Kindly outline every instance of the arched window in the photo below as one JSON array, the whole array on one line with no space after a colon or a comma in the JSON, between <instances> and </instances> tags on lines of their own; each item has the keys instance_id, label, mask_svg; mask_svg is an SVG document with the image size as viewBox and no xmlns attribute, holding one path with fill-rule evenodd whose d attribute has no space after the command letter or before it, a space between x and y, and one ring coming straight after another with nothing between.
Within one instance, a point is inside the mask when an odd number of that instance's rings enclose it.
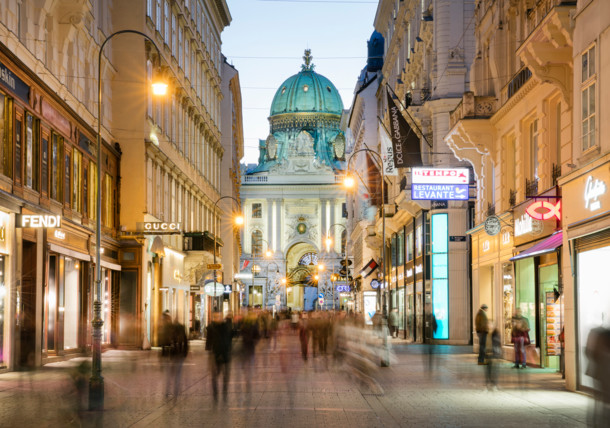
<instances>
[{"instance_id":1,"label":"arched window","mask_svg":"<svg viewBox=\"0 0 610 428\"><path fill-rule=\"evenodd\" d=\"M251 235L251 244L252 250L251 248L252 257L262 257L263 241L262 232L259 230L254 230Z\"/></svg>"},{"instance_id":2,"label":"arched window","mask_svg":"<svg viewBox=\"0 0 610 428\"><path fill-rule=\"evenodd\" d=\"M344 254L346 253L347 235L347 231L345 230L343 230L341 234L341 253Z\"/></svg>"}]
</instances>

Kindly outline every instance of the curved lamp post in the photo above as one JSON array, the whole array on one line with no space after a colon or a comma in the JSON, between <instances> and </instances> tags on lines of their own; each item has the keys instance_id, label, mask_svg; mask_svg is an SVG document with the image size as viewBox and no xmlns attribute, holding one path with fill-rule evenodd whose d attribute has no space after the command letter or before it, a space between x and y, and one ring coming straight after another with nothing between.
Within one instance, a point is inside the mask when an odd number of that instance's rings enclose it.
<instances>
[{"instance_id":1,"label":"curved lamp post","mask_svg":"<svg viewBox=\"0 0 610 428\"><path fill-rule=\"evenodd\" d=\"M97 141L97 161L96 236L96 261L92 329L92 374L89 383L89 410L102 410L104 405L104 382L101 372L101 345L102 329L104 322L102 318L101 264L101 207L102 197L101 193L102 163L101 145L102 103L102 90L101 67L103 48L112 38L119 35L128 33L140 35L152 43L159 55L160 62L161 51L149 36L139 31L133 30L121 30L111 34L101 43L98 54L98 106ZM164 95L167 89L167 84L161 83L154 83L153 88L154 95Z\"/></svg>"},{"instance_id":2,"label":"curved lamp post","mask_svg":"<svg viewBox=\"0 0 610 428\"><path fill-rule=\"evenodd\" d=\"M219 220L217 222L217 216L216 214L218 203L219 202L224 199L231 199L237 204L238 208L240 205L239 201L235 197L228 195L224 195L226 196L222 196L215 201L213 210L214 216L214 238L213 259L213 263L216 264L217 262L217 255L216 257L217 249L217 227ZM244 219L243 215L239 215L234 218L235 225L242 226L244 223ZM214 294L216 294L217 272L218 269L214 269L213 277L214 283Z\"/></svg>"},{"instance_id":3,"label":"curved lamp post","mask_svg":"<svg viewBox=\"0 0 610 428\"><path fill-rule=\"evenodd\" d=\"M348 257L347 233L347 227L340 223L336 223L328 227L327 233L327 237L326 239L327 249L329 249L332 242L332 238L330 238L330 232L334 226L339 226L343 228L346 234L345 251L345 256L344 260L345 260L346 281L345 281L347 285L350 285L349 277L348 262L349 262ZM335 287L333 283L333 311L335 308Z\"/></svg>"},{"instance_id":4,"label":"curved lamp post","mask_svg":"<svg viewBox=\"0 0 610 428\"><path fill-rule=\"evenodd\" d=\"M381 303L381 292L379 286L377 290L378 296L378 302L382 307L382 332L385 354L381 362L381 366L389 366L389 359L386 327L387 329L387 302L388 298L385 296L388 288L386 284L386 268L385 231L385 175L383 165L383 160L379 153L369 148L362 148L353 152L350 156L347 163L347 171L349 171L349 166L351 161L358 152L367 152L376 157L379 163L381 172L381 211L380 211L382 219L382 263L383 267L382 272L382 283L384 287L384 301L382 306ZM353 178L346 176L346 187L351 187L354 186L355 182ZM350 186L349 179L351 179L351 186Z\"/></svg>"}]
</instances>

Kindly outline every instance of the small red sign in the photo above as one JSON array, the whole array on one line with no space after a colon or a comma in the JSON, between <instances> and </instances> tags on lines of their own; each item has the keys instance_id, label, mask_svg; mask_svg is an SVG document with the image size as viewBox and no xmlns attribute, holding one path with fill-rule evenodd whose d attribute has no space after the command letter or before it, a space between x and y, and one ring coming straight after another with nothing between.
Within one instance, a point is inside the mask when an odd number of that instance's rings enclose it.
<instances>
[{"instance_id":1,"label":"small red sign","mask_svg":"<svg viewBox=\"0 0 610 428\"><path fill-rule=\"evenodd\" d=\"M547 201L535 201L526 208L526 213L531 217L537 220L548 220L554 217L561 221L561 201L559 201L555 204Z\"/></svg>"}]
</instances>

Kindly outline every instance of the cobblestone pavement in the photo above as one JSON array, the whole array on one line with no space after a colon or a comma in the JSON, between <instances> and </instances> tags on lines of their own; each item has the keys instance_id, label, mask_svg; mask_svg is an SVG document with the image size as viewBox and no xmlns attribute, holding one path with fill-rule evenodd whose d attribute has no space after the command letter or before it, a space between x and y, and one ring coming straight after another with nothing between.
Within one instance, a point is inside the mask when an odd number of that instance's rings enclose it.
<instances>
[{"instance_id":1,"label":"cobblestone pavement","mask_svg":"<svg viewBox=\"0 0 610 428\"><path fill-rule=\"evenodd\" d=\"M584 395L566 391L560 376L549 370L529 368L524 370L512 369L508 361L496 364L499 376L498 391L485 388L485 366L476 366L476 356L463 347L445 347L427 348L421 345L394 344L395 359L389 368L381 368L366 376L337 363L329 356L311 356L305 363L301 357L296 337L290 336L274 345L273 339L263 340L259 345L249 386L239 359L234 358L226 400L214 405L209 371L209 357L201 341L191 341L191 351L183 366L178 396L166 395L166 379L172 365L161 359L158 351L108 351L103 354L105 389L105 409L102 413L85 411L89 360L81 358L45 366L42 370L26 373L6 373L0 375L0 426L11 427L43 426L172 427L208 426L212 427L410 427L547 427L585 427L591 399ZM85 393L79 394L79 385Z\"/></svg>"}]
</instances>

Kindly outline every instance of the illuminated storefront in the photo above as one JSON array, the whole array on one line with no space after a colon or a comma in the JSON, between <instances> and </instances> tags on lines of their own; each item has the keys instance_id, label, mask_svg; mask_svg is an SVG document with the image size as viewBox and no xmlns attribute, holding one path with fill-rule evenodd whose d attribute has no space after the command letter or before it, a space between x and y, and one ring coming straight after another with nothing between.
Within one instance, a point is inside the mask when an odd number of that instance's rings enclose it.
<instances>
[{"instance_id":1,"label":"illuminated storefront","mask_svg":"<svg viewBox=\"0 0 610 428\"><path fill-rule=\"evenodd\" d=\"M0 371L7 368L9 365L11 353L11 333L12 329L11 320L11 290L10 285L12 280L9 262L11 243L10 222L10 216L6 213L0 210Z\"/></svg>"},{"instance_id":2,"label":"illuminated storefront","mask_svg":"<svg viewBox=\"0 0 610 428\"><path fill-rule=\"evenodd\" d=\"M528 353L528 363L559 369L561 351L559 337L563 323L563 289L561 285L560 267L562 242L561 221L561 196L557 187L552 189L515 207L513 212L514 220L515 255L510 260L514 262L515 284L513 306L514 310L520 309L522 314L529 322L530 343L536 348L536 354Z\"/></svg>"},{"instance_id":3,"label":"illuminated storefront","mask_svg":"<svg viewBox=\"0 0 610 428\"><path fill-rule=\"evenodd\" d=\"M589 165L567 176L562 184L563 198L574 202L564 205L564 243L570 246L570 253L564 255L564 278L566 278L566 296L575 296L574 311L566 312L566 338L574 337L575 341L566 341L566 377L567 383L579 389L594 389L594 380L587 375L588 359L585 352L588 337L591 330L598 327L610 328L610 263L610 168L610 155L605 155ZM574 281L569 281L573 274ZM571 325L576 325L573 332Z\"/></svg>"}]
</instances>

